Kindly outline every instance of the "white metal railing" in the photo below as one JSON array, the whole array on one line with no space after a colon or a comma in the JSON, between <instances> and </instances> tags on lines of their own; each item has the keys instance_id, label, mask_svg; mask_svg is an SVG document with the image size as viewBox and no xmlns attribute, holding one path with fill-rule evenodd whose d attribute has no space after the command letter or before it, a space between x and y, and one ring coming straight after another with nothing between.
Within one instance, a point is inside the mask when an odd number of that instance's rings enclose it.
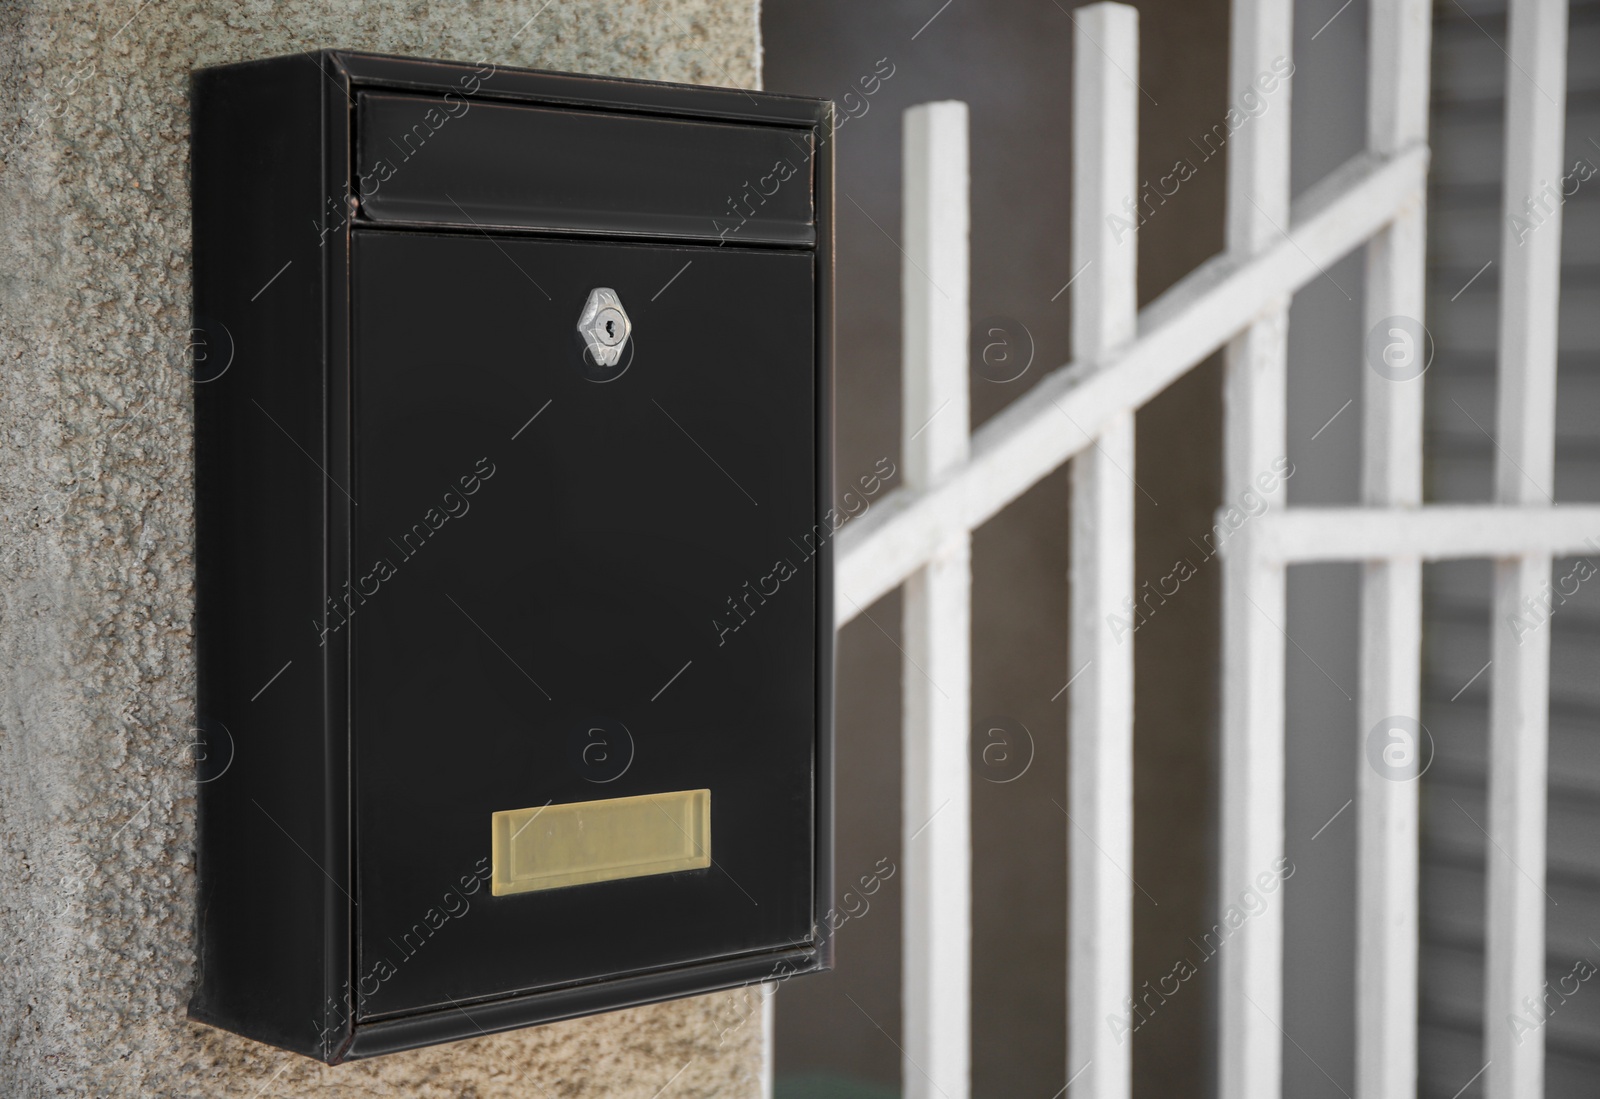
<instances>
[{"instance_id":1,"label":"white metal railing","mask_svg":"<svg viewBox=\"0 0 1600 1099\"><path fill-rule=\"evenodd\" d=\"M940 1090L942 1080L966 1080L969 1072L970 966L970 795L968 766L970 655L970 531L964 527L948 529L905 577L903 708L905 727L918 730L903 747L903 835L917 839L904 845L904 1053L908 1095ZM967 110L963 103L934 103L908 112L904 140L903 388L904 424L902 445L905 491L926 490L963 464L968 458L968 215Z\"/></svg>"},{"instance_id":2,"label":"white metal railing","mask_svg":"<svg viewBox=\"0 0 1600 1099\"><path fill-rule=\"evenodd\" d=\"M1085 1095L1128 1095L1132 1068L1122 1036L1113 1033L1104 1020L1121 1015L1132 992L1133 744L1133 646L1118 644L1109 624L1134 594L1134 405L1112 411L1090 445L1071 459L1070 588L1069 655L1076 673L1068 703L1069 806L1068 975L1068 1069ZM1100 367L1128 346L1137 330L1136 237L1118 242L1105 214L1120 209L1122 197L1137 193L1138 28L1135 8L1101 4L1077 10L1073 62L1073 169L1071 343L1073 359ZM1077 434L1081 430L1058 418L1056 431Z\"/></svg>"},{"instance_id":3,"label":"white metal railing","mask_svg":"<svg viewBox=\"0 0 1600 1099\"><path fill-rule=\"evenodd\" d=\"M1510 7L1502 225L1495 484L1495 502L1505 505L1553 504L1557 307L1560 278L1561 205L1557 204L1542 232L1520 241L1511 224L1526 199L1563 170L1568 12L1566 0L1514 0ZM1544 630L1519 638L1506 628L1495 628L1491 648L1489 788L1490 839L1499 855L1488 858L1487 956L1485 969L1487 1094L1492 1099L1543 1095L1544 1031L1515 1036L1503 1021L1517 1013L1523 999L1543 988L1545 973L1545 895L1550 637ZM1548 549L1495 560L1492 623L1505 624L1521 611L1523 598L1536 597L1551 578L1552 552Z\"/></svg>"},{"instance_id":4,"label":"white metal railing","mask_svg":"<svg viewBox=\"0 0 1600 1099\"><path fill-rule=\"evenodd\" d=\"M1136 313L1134 243L1114 240L1107 220L1136 189L1138 41L1135 9L1108 2L1075 9L1072 358L968 438L968 113L960 102L912 108L905 119L904 485L841 534L835 616L840 626L895 586L904 583L904 1084L907 1097L963 1099L969 1092L970 816L968 761L970 662L970 532L1061 464L1072 461L1069 990L1068 1079L1073 1094L1120 1099L1130 1095L1130 1046L1117 1043L1106 1023L1131 996L1132 922L1132 644L1119 644L1107 621L1133 594L1133 413L1198 362L1225 346L1225 494L1233 499L1285 452L1287 308L1292 294L1345 254L1366 247L1366 322L1423 315L1430 27L1429 0L1370 0L1368 148L1291 205L1289 110L1265 113L1229 140L1226 250ZM1422 384L1365 374L1361 508L1285 508L1283 481L1265 495L1271 508L1226 543L1223 583L1222 895L1231 896L1284 855L1285 569L1298 562L1362 561L1360 732L1389 716L1419 712L1422 560L1473 556L1496 560L1495 623L1505 623L1549 581L1552 555L1577 552L1600 526L1600 507L1552 503L1554 384L1560 226L1517 243L1508 216L1561 169L1566 37L1565 0L1511 0L1496 499L1492 506L1422 506ZM1538 1032L1514 1043L1501 1021L1543 985L1548 633L1516 640L1496 627L1491 691L1491 809L1486 990L1486 1096L1531 1099L1542 1093L1543 1045ZM1416 782L1381 782L1355 761L1359 780L1356 1096L1387 1099L1416 1094L1418 865ZM1275 1099L1281 1093L1282 907L1276 906L1230 940L1221 962L1220 1093L1232 1099ZM1240 89L1292 52L1290 0L1233 0L1230 83Z\"/></svg>"}]
</instances>

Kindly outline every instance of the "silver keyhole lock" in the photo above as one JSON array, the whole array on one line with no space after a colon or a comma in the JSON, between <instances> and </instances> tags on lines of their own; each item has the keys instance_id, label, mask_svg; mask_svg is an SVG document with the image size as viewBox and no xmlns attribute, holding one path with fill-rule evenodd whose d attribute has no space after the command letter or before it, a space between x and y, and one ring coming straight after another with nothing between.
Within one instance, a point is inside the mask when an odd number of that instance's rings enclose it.
<instances>
[{"instance_id":1,"label":"silver keyhole lock","mask_svg":"<svg viewBox=\"0 0 1600 1099\"><path fill-rule=\"evenodd\" d=\"M580 316L577 327L596 363L603 366L614 366L618 364L631 331L631 323L616 292L611 288L599 287L591 290Z\"/></svg>"}]
</instances>

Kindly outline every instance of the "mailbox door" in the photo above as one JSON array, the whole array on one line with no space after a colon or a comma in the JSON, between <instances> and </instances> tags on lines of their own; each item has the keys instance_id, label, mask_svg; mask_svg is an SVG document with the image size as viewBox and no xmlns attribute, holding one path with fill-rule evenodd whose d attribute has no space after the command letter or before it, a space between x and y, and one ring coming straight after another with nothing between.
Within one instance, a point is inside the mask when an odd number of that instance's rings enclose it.
<instances>
[{"instance_id":1,"label":"mailbox door","mask_svg":"<svg viewBox=\"0 0 1600 1099\"><path fill-rule=\"evenodd\" d=\"M819 539L813 254L800 250L640 244L360 228L353 234L354 522L350 585L317 628L348 631L352 649L358 1018L371 1019L795 946L812 937L818 653L813 556ZM709 789L710 866L493 897L488 884L492 813L499 811ZM594 287L615 289L634 328L619 368L597 371L575 326Z\"/></svg>"}]
</instances>

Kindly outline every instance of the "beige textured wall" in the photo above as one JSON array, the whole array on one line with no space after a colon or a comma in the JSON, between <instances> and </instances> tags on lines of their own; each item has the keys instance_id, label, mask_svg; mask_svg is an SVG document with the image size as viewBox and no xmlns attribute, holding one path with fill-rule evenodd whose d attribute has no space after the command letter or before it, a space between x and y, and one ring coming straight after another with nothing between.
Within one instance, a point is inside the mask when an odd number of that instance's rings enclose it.
<instances>
[{"instance_id":1,"label":"beige textured wall","mask_svg":"<svg viewBox=\"0 0 1600 1099\"><path fill-rule=\"evenodd\" d=\"M113 0L100 4L0 2L0 249L0 834L0 1096L415 1097L652 1097L672 1080L667 1096L756 1096L762 1050L759 1015L745 992L708 997L329 1068L185 1020L192 979L194 785L188 746L193 713L191 387L180 367L187 355L189 272L187 72L198 66L331 46L625 76L752 86L760 82L756 0L518 0L514 3L371 0Z\"/></svg>"}]
</instances>

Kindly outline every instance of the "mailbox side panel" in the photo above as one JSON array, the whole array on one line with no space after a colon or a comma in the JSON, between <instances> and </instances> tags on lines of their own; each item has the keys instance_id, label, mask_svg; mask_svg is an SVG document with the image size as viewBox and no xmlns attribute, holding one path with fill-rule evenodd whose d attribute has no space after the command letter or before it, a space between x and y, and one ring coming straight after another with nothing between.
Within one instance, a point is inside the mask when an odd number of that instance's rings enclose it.
<instances>
[{"instance_id":1,"label":"mailbox side panel","mask_svg":"<svg viewBox=\"0 0 1600 1099\"><path fill-rule=\"evenodd\" d=\"M832 970L835 944L826 919L834 909L834 798L836 645L834 571L834 546L832 538L821 547L817 556L814 613L817 647L817 729L814 791L817 827L814 903L817 925L824 930L817 937L816 969ZM816 396L817 514L825 516L834 505L835 363L834 287L835 283L834 134L834 105L826 100L818 105L820 114L814 133L813 183L816 220Z\"/></svg>"},{"instance_id":2,"label":"mailbox side panel","mask_svg":"<svg viewBox=\"0 0 1600 1099\"><path fill-rule=\"evenodd\" d=\"M325 100L339 90L320 69L317 56L305 55L196 72L193 82L194 341L205 358L195 368L198 694L198 851L197 984L188 1009L192 1018L325 1060L335 1060L349 1038L348 1015L331 996L347 971L348 918L328 898L342 893L341 830L333 824L331 783L341 778L330 765L328 666L341 658L321 632L327 613L330 510L336 510L341 463L329 443L327 286L342 266L343 232L328 211Z\"/></svg>"}]
</instances>

